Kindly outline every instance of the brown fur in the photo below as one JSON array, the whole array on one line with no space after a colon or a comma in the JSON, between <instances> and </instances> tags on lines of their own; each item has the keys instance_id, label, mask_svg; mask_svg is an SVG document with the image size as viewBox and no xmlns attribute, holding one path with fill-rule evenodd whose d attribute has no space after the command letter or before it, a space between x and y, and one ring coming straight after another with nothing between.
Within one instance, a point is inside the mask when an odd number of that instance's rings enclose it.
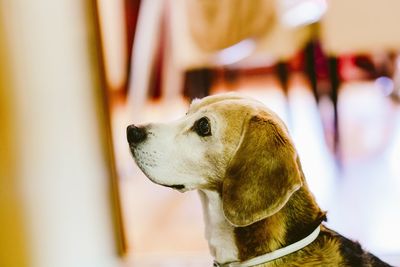
<instances>
[{"instance_id":1,"label":"brown fur","mask_svg":"<svg viewBox=\"0 0 400 267\"><path fill-rule=\"evenodd\" d=\"M282 208L293 192L297 190L302 184L298 168L296 162L295 154L288 138L278 131L276 123L269 118L267 114L258 114L250 118L240 146L228 167L223 184L222 198L225 216L233 225L244 226L251 224L272 215Z\"/></svg>"},{"instance_id":2,"label":"brown fur","mask_svg":"<svg viewBox=\"0 0 400 267\"><path fill-rule=\"evenodd\" d=\"M302 239L307 236L326 219L325 214L319 207L309 190L302 170L299 158L285 126L274 114L263 110L253 109L247 117L243 127L241 140L236 151L229 164L221 184L217 186L221 195L225 216L230 223L236 226L234 232L240 261L244 261L291 244ZM372 255L364 251L355 243L321 225L321 232L316 240L306 247L294 253L260 266L388 266Z\"/></svg>"}]
</instances>

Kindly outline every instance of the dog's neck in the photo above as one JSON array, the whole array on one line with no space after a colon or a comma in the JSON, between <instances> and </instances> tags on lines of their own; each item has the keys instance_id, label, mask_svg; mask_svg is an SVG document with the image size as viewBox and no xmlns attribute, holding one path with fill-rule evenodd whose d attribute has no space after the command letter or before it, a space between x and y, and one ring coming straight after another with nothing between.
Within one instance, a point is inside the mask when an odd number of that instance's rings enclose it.
<instances>
[{"instance_id":1,"label":"dog's neck","mask_svg":"<svg viewBox=\"0 0 400 267\"><path fill-rule=\"evenodd\" d=\"M206 225L206 237L208 241L211 252L217 262L224 263L235 261L244 261L275 250L295 242L310 234L324 218L325 214L321 212L313 197L309 192L306 185L294 193L284 208L275 214L267 218L245 227L234 227L225 219L222 208L222 201L218 192L205 190L200 191L203 207ZM304 207L300 211L297 207Z\"/></svg>"},{"instance_id":2,"label":"dog's neck","mask_svg":"<svg viewBox=\"0 0 400 267\"><path fill-rule=\"evenodd\" d=\"M200 190L199 193L202 204L205 223L205 234L209 247L211 253L217 262L223 263L227 262L238 261L238 249L235 240L234 227L225 220L222 208L222 202L220 196L216 191L204 190Z\"/></svg>"}]
</instances>

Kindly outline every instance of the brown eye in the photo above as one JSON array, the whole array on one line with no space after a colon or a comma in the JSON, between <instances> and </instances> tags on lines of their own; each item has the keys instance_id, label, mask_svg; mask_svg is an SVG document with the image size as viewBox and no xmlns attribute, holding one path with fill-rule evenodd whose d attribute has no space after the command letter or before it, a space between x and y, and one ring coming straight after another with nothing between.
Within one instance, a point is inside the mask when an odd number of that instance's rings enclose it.
<instances>
[{"instance_id":1,"label":"brown eye","mask_svg":"<svg viewBox=\"0 0 400 267\"><path fill-rule=\"evenodd\" d=\"M193 127L194 130L198 135L203 137L212 135L211 134L211 128L209 120L207 117L203 117L196 121Z\"/></svg>"}]
</instances>

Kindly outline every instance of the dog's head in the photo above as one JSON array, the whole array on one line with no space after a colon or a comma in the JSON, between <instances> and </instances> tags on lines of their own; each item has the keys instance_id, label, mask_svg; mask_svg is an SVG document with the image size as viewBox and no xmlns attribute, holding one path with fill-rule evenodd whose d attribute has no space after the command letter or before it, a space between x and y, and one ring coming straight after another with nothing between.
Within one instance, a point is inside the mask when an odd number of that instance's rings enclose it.
<instances>
[{"instance_id":1,"label":"dog's head","mask_svg":"<svg viewBox=\"0 0 400 267\"><path fill-rule=\"evenodd\" d=\"M302 184L303 180L295 149L284 124L277 116L260 102L234 94L221 94L194 101L183 118L169 124L149 124L141 126L130 125L127 129L128 142L135 161L148 178L156 183L183 191L194 189L206 189L219 191L222 200L224 215L230 223L236 226L246 226L274 214L284 206L290 197Z\"/></svg>"}]
</instances>

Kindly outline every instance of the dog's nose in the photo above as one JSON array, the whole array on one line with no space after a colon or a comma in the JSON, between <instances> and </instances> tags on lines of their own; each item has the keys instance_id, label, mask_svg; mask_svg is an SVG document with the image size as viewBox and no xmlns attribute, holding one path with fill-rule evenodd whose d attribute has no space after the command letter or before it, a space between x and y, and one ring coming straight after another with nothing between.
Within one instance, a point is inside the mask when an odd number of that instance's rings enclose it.
<instances>
[{"instance_id":1,"label":"dog's nose","mask_svg":"<svg viewBox=\"0 0 400 267\"><path fill-rule=\"evenodd\" d=\"M143 127L137 127L134 125L129 125L127 128L127 139L130 145L131 144L137 144L144 141L146 139L147 135L146 129Z\"/></svg>"}]
</instances>

